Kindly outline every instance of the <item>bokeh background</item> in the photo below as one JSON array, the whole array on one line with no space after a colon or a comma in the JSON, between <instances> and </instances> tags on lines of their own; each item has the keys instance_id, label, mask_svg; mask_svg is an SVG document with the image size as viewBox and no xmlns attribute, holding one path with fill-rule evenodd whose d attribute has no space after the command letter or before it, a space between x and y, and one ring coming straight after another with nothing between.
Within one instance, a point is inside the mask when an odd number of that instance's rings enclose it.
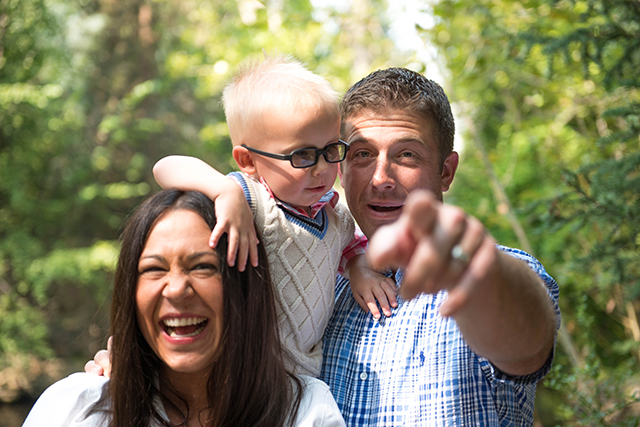
<instances>
[{"instance_id":1,"label":"bokeh background","mask_svg":"<svg viewBox=\"0 0 640 427\"><path fill-rule=\"evenodd\" d=\"M438 1L398 0L0 0L0 427L20 426L36 397L54 381L80 369L96 350L105 346L112 277L123 220L145 198L159 189L151 176L151 166L167 154L194 154L225 172L233 170L228 133L220 103L220 92L240 61L265 51L291 53L341 91L375 69L400 65L423 73L442 84L453 103L458 129L456 147L463 159L453 187L444 198L480 218L501 243L531 251L560 283L563 320L553 371L539 388L536 412L536 426L638 426L640 417L640 165L640 2L633 0L444 0Z\"/></svg>"}]
</instances>

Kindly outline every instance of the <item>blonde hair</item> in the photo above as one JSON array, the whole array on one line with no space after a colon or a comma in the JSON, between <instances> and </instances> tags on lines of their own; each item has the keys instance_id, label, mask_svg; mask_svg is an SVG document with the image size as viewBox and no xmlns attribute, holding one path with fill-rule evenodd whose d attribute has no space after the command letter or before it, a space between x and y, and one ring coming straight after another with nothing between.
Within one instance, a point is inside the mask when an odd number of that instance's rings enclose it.
<instances>
[{"instance_id":1,"label":"blonde hair","mask_svg":"<svg viewBox=\"0 0 640 427\"><path fill-rule=\"evenodd\" d=\"M223 104L233 146L240 144L242 139L242 133L252 121L257 120L263 111L271 110L292 112L312 108L324 111L335 111L338 117L338 94L328 81L310 71L300 62L289 55L278 54L273 56L265 54L265 58L261 60L254 59L244 62L237 73L223 90Z\"/></svg>"}]
</instances>

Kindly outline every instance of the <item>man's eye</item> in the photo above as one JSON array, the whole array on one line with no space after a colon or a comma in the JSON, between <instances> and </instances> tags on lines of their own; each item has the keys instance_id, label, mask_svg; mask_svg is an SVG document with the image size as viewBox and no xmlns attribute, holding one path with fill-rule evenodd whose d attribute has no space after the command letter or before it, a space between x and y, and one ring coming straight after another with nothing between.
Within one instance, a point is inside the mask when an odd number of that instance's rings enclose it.
<instances>
[{"instance_id":1,"label":"man's eye","mask_svg":"<svg viewBox=\"0 0 640 427\"><path fill-rule=\"evenodd\" d=\"M400 157L408 158L415 157L415 154L411 152L402 152L400 155Z\"/></svg>"},{"instance_id":2,"label":"man's eye","mask_svg":"<svg viewBox=\"0 0 640 427\"><path fill-rule=\"evenodd\" d=\"M354 153L353 157L366 158L367 158L371 157L371 153L367 151L358 151Z\"/></svg>"}]
</instances>

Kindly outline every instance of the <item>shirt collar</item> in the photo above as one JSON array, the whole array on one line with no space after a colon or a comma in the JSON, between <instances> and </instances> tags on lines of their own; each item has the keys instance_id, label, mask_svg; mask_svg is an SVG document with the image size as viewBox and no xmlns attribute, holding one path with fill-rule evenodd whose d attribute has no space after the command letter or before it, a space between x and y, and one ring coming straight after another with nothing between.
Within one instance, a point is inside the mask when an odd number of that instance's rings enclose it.
<instances>
[{"instance_id":1,"label":"shirt collar","mask_svg":"<svg viewBox=\"0 0 640 427\"><path fill-rule=\"evenodd\" d=\"M290 212L295 214L313 219L315 218L319 211L328 204L332 207L335 207L339 198L339 194L333 189L323 195L318 202L310 206L310 215L304 209L293 206L290 204L282 201L275 197L272 191L262 176L260 177L260 181L269 194L271 198L273 198L278 206L280 206Z\"/></svg>"}]
</instances>

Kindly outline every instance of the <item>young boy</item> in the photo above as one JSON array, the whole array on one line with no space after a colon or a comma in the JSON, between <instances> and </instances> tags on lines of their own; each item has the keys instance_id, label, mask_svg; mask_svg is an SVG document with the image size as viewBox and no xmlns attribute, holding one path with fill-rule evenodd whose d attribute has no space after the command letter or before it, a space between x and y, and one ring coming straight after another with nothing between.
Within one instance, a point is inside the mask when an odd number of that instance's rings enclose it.
<instances>
[{"instance_id":1,"label":"young boy","mask_svg":"<svg viewBox=\"0 0 640 427\"><path fill-rule=\"evenodd\" d=\"M368 269L362 255L366 244L364 237L354 239L354 222L346 207L337 203L338 195L332 188L338 172L338 163L343 161L350 146L340 140L340 119L336 93L329 83L289 57L277 56L246 65L224 90L223 101L233 147L233 156L241 172L235 172L226 177L198 159L179 156L165 157L154 166L154 175L160 186L201 191L215 201L218 224L212 233L211 243L213 247L225 231L229 238L228 263L234 265L237 251L239 268L243 269L248 256L253 265L257 264L254 218L269 258L270 269L277 296L278 321L288 367L297 373L318 377L322 358L322 337L333 308L336 273L342 270L350 277L354 296L366 311L368 305L376 318L380 316L373 297L378 299L385 315L390 315L389 302L395 307L395 286L392 280Z\"/></svg>"}]
</instances>

